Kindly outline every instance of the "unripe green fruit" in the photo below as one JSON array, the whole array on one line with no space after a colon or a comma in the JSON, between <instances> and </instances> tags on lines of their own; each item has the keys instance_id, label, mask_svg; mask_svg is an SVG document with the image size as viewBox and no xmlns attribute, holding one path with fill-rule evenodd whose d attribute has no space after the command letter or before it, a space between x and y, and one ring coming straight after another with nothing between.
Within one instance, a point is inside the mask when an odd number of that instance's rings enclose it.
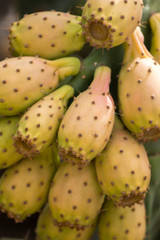
<instances>
[{"instance_id":1,"label":"unripe green fruit","mask_svg":"<svg viewBox=\"0 0 160 240\"><path fill-rule=\"evenodd\" d=\"M153 56L158 63L160 64L160 12L156 12L154 13L150 16L149 21L152 33L151 46L150 51Z\"/></svg>"}]
</instances>

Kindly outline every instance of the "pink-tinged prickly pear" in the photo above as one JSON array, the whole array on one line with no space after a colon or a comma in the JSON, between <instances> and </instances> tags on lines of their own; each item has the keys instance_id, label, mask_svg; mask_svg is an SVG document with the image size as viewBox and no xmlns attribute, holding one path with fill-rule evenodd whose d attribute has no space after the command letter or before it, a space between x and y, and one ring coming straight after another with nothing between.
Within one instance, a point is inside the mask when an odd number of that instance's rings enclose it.
<instances>
[{"instance_id":1,"label":"pink-tinged prickly pear","mask_svg":"<svg viewBox=\"0 0 160 240\"><path fill-rule=\"evenodd\" d=\"M13 145L13 140L12 136L15 134L20 117L16 116L12 116L14 117L4 117L0 118L0 169L6 168L12 165L22 159L23 157L22 155L16 152L16 150Z\"/></svg>"},{"instance_id":2,"label":"pink-tinged prickly pear","mask_svg":"<svg viewBox=\"0 0 160 240\"><path fill-rule=\"evenodd\" d=\"M110 136L113 127L114 121L114 110L115 112L114 102L109 92L110 77L111 71L109 67L105 66L101 66L96 69L93 81L88 89L78 95L67 110L65 115L60 125L58 133L58 137L59 153L62 159L82 166L87 164L98 154L103 150Z\"/></svg>"},{"instance_id":3,"label":"pink-tinged prickly pear","mask_svg":"<svg viewBox=\"0 0 160 240\"><path fill-rule=\"evenodd\" d=\"M41 98L50 93L58 86L59 81L70 75L75 75L79 72L81 64L79 59L75 57L67 57L50 61L41 58L35 57L19 57L17 58L9 58L4 60L0 62L0 114L9 115L15 115L26 110L30 106Z\"/></svg>"},{"instance_id":4,"label":"pink-tinged prickly pear","mask_svg":"<svg viewBox=\"0 0 160 240\"><path fill-rule=\"evenodd\" d=\"M150 51L152 55L159 64L160 64L160 12L154 13L153 13L149 19L149 21L152 32L151 46Z\"/></svg>"},{"instance_id":5,"label":"pink-tinged prickly pear","mask_svg":"<svg viewBox=\"0 0 160 240\"><path fill-rule=\"evenodd\" d=\"M53 179L49 193L49 206L53 215L54 221L57 226L64 226L71 227L79 229L84 229L89 226L90 226L93 221L98 215L103 203L104 199L104 195L100 187L97 179L95 167L94 162L91 162L90 164L83 168L78 167L77 165L73 165L64 161L59 167Z\"/></svg>"},{"instance_id":6,"label":"pink-tinged prickly pear","mask_svg":"<svg viewBox=\"0 0 160 240\"><path fill-rule=\"evenodd\" d=\"M50 147L39 156L31 160L29 159L24 159L7 169L3 174L0 179L0 207L1 211L6 212L10 218L14 218L17 223L22 221L34 213L40 210L41 208L47 200L48 193L51 181L56 170L54 163L54 157L52 153L52 148Z\"/></svg>"},{"instance_id":7,"label":"pink-tinged prickly pear","mask_svg":"<svg viewBox=\"0 0 160 240\"><path fill-rule=\"evenodd\" d=\"M65 227L61 227L57 226L54 224L54 220L51 212L49 208L48 204L46 204L39 216L36 228L36 240L47 240L45 239L54 240L76 240L74 239L83 240L89 240L93 233L94 232L97 220L97 218L92 221L92 225L82 230L79 230L75 228Z\"/></svg>"},{"instance_id":8,"label":"pink-tinged prickly pear","mask_svg":"<svg viewBox=\"0 0 160 240\"><path fill-rule=\"evenodd\" d=\"M59 125L64 114L67 108L67 104L69 99L73 96L74 92L73 88L68 85L64 85L43 98L31 106L28 111L26 111L19 121L17 130L13 137L14 139L14 145L19 153L20 153L25 157L31 158L43 151L49 146L56 137Z\"/></svg>"},{"instance_id":9,"label":"pink-tinged prickly pear","mask_svg":"<svg viewBox=\"0 0 160 240\"><path fill-rule=\"evenodd\" d=\"M104 0L88 0L84 6L82 14L82 26L84 30L82 34L86 36L86 40L90 43L91 46L99 48L105 48L109 49L119 45L126 41L127 37L132 34L135 29L140 23L142 15L143 1L141 0L121 0L117 1L113 0L114 1Z\"/></svg>"},{"instance_id":10,"label":"pink-tinged prickly pear","mask_svg":"<svg viewBox=\"0 0 160 240\"><path fill-rule=\"evenodd\" d=\"M81 50L85 43L85 39L82 34L81 17L79 16L72 15L68 13L52 11L44 11L25 15L23 18L16 22L13 22L10 27L10 33L9 37L11 46L10 49L11 53L15 56L20 55L27 56L25 55L32 56L38 55L41 57L48 59L53 59L66 56L76 51Z\"/></svg>"},{"instance_id":11,"label":"pink-tinged prickly pear","mask_svg":"<svg viewBox=\"0 0 160 240\"><path fill-rule=\"evenodd\" d=\"M103 207L102 212L100 216L98 225L99 239L102 240L142 240L145 238L146 228L146 214L144 202L143 204L137 204L133 207L124 207L126 208L121 207L117 207L115 206L113 201L109 200L111 201L106 201Z\"/></svg>"},{"instance_id":12,"label":"pink-tinged prickly pear","mask_svg":"<svg viewBox=\"0 0 160 240\"><path fill-rule=\"evenodd\" d=\"M133 34L130 37L128 43L124 46L126 47L124 59L124 64L121 69L119 75L118 89L119 107L121 118L128 129L135 135L137 139L145 141L154 140L158 139L160 136L160 104L159 106L160 98L160 83L159 79L160 73L160 65L154 60L152 55L148 51L143 42L142 33L139 27L137 27Z\"/></svg>"},{"instance_id":13,"label":"pink-tinged prickly pear","mask_svg":"<svg viewBox=\"0 0 160 240\"><path fill-rule=\"evenodd\" d=\"M100 156L96 157L96 170L98 179L101 187L104 193L110 198L114 201L117 206L131 206L137 203L141 203L145 197L147 190L149 186L151 174L149 161L143 144L138 142L138 140L133 137L130 132L126 130L118 118L116 116L115 120L115 124L112 133L112 135L106 147L103 151Z\"/></svg>"}]
</instances>

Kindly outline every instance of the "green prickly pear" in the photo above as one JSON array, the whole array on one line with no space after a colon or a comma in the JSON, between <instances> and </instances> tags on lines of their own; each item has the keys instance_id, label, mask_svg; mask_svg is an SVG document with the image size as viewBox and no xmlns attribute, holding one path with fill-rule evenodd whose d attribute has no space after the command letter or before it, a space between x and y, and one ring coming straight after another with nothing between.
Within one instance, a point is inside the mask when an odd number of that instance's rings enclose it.
<instances>
[{"instance_id":1,"label":"green prickly pear","mask_svg":"<svg viewBox=\"0 0 160 240\"><path fill-rule=\"evenodd\" d=\"M95 161L96 163L96 170L98 179L102 189L105 194L114 201L117 206L131 206L137 203L142 202L146 195L149 186L151 175L150 164L144 147L142 143L139 143L135 137L131 135L129 131L125 129L120 121L116 116L115 120L115 124L112 133L112 135L106 147L102 152L100 156L96 157Z\"/></svg>"},{"instance_id":2,"label":"green prickly pear","mask_svg":"<svg viewBox=\"0 0 160 240\"><path fill-rule=\"evenodd\" d=\"M159 139L160 135L160 124L159 120L160 110L159 104L160 100L160 94L159 96L160 88L159 80L160 72L160 65L154 60L152 55L148 51L143 42L142 33L139 27L138 27L130 37L128 44L125 45L126 47L124 59L124 64L121 69L119 74L118 89L119 109L121 118L128 129L135 135L138 140L146 141Z\"/></svg>"},{"instance_id":3,"label":"green prickly pear","mask_svg":"<svg viewBox=\"0 0 160 240\"><path fill-rule=\"evenodd\" d=\"M91 46L99 48L105 48L109 49L119 45L126 41L127 37L132 34L135 29L140 23L142 15L143 1L141 0L135 0L137 1L131 0L108 1L100 0L88 0L85 4L83 9L82 16L82 26L84 30L83 33L85 35L86 39L90 44Z\"/></svg>"},{"instance_id":4,"label":"green prickly pear","mask_svg":"<svg viewBox=\"0 0 160 240\"><path fill-rule=\"evenodd\" d=\"M89 227L82 230L78 230L74 228L66 227L61 227L57 226L54 224L54 220L51 212L47 203L46 205L40 214L38 220L36 228L36 240L47 240L45 239L54 240L70 240L74 239L83 240L89 240L93 233L94 232L97 220L97 217L92 223Z\"/></svg>"},{"instance_id":5,"label":"green prickly pear","mask_svg":"<svg viewBox=\"0 0 160 240\"><path fill-rule=\"evenodd\" d=\"M54 139L50 145L52 147L54 158L54 164L56 168L57 170L59 166L60 166L61 162L61 160L58 153L58 145L56 139Z\"/></svg>"},{"instance_id":6,"label":"green prickly pear","mask_svg":"<svg viewBox=\"0 0 160 240\"><path fill-rule=\"evenodd\" d=\"M38 55L43 58L49 59L53 59L66 56L73 53L73 52L81 50L85 43L85 39L83 35L82 36L81 17L79 16L72 15L69 13L60 12L52 11L44 11L25 15L23 18L16 22L13 22L10 27L10 33L9 38L11 47L10 48L11 53L15 56L20 55L27 56L33 56Z\"/></svg>"},{"instance_id":7,"label":"green prickly pear","mask_svg":"<svg viewBox=\"0 0 160 240\"><path fill-rule=\"evenodd\" d=\"M18 122L19 122L20 117L18 116L15 116L11 117L1 117L0 120L0 169L6 168L9 167L15 163L22 159L23 156L17 152L13 145L13 139L12 137L16 131Z\"/></svg>"},{"instance_id":8,"label":"green prickly pear","mask_svg":"<svg viewBox=\"0 0 160 240\"><path fill-rule=\"evenodd\" d=\"M15 115L26 110L30 106L41 98L50 93L58 86L59 81L70 75L75 75L79 72L80 68L80 60L75 57L67 57L50 61L41 58L35 57L19 57L17 58L9 58L4 60L0 62L0 114L7 115Z\"/></svg>"},{"instance_id":9,"label":"green prickly pear","mask_svg":"<svg viewBox=\"0 0 160 240\"><path fill-rule=\"evenodd\" d=\"M156 12L154 13L150 16L149 21L152 32L151 46L150 51L152 55L159 64L160 64L160 12Z\"/></svg>"},{"instance_id":10,"label":"green prickly pear","mask_svg":"<svg viewBox=\"0 0 160 240\"><path fill-rule=\"evenodd\" d=\"M84 229L89 226L90 226L93 221L98 215L104 200L104 196L98 182L95 169L94 162L91 163L85 167L81 168L76 165L72 165L64 161L59 167L53 179L49 193L49 208L50 208L56 225L61 227L64 226L71 227L79 229Z\"/></svg>"},{"instance_id":11,"label":"green prickly pear","mask_svg":"<svg viewBox=\"0 0 160 240\"><path fill-rule=\"evenodd\" d=\"M20 119L16 132L14 135L14 145L19 153L20 153L25 157L29 158L33 157L43 151L51 144L53 140L56 136L60 122L67 108L67 103L69 99L73 96L74 92L73 88L68 85L64 85L43 98L30 107L28 111L25 112Z\"/></svg>"},{"instance_id":12,"label":"green prickly pear","mask_svg":"<svg viewBox=\"0 0 160 240\"><path fill-rule=\"evenodd\" d=\"M115 206L113 201L109 200L111 201L106 201L103 207L102 212L100 216L98 225L99 237L100 240L142 240L145 238L146 228L146 214L144 202L143 204L137 204L133 207L124 207L126 208L121 207L117 207Z\"/></svg>"},{"instance_id":13,"label":"green prickly pear","mask_svg":"<svg viewBox=\"0 0 160 240\"><path fill-rule=\"evenodd\" d=\"M67 110L59 128L58 135L59 155L63 160L83 166L88 164L98 154L103 150L110 136L113 127L114 121L114 113L115 109L113 100L109 92L110 77L111 71L110 67L104 66L99 66L95 71L94 78L89 88L83 92L78 95Z\"/></svg>"},{"instance_id":14,"label":"green prickly pear","mask_svg":"<svg viewBox=\"0 0 160 240\"><path fill-rule=\"evenodd\" d=\"M1 211L6 212L10 218L14 218L15 222L21 222L28 217L34 213L40 210L44 204L46 202L51 181L56 170L54 163L54 157L52 153L52 148L50 147L39 156L31 160L29 159L24 159L7 169L3 174L0 179L0 207Z\"/></svg>"}]
</instances>

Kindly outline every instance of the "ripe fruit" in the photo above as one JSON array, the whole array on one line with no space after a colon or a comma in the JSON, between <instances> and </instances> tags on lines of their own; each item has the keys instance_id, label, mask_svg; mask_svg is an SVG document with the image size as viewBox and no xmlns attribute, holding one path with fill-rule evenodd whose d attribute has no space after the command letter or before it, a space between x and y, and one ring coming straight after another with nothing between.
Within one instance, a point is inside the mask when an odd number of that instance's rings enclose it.
<instances>
[{"instance_id":1,"label":"ripe fruit","mask_svg":"<svg viewBox=\"0 0 160 240\"><path fill-rule=\"evenodd\" d=\"M127 45L126 43L126 47L124 59L124 64L121 69L119 75L118 90L119 106L120 114L121 118L128 129L135 135L138 140L146 141L159 139L160 135L160 109L159 105L160 99L160 94L159 96L160 88L159 80L160 72L160 65L154 60L152 55L148 51L143 42L142 33L138 27L130 37Z\"/></svg>"},{"instance_id":2,"label":"ripe fruit","mask_svg":"<svg viewBox=\"0 0 160 240\"><path fill-rule=\"evenodd\" d=\"M97 218L98 215L104 200L104 196L98 182L95 169L94 162L90 163L87 167L81 168L76 165L72 165L64 161L59 167L53 179L52 184L50 188L49 195L49 207L51 210L54 220L55 224L60 227L68 227L75 228L81 230L86 228L92 225L93 221Z\"/></svg>"},{"instance_id":3,"label":"ripe fruit","mask_svg":"<svg viewBox=\"0 0 160 240\"><path fill-rule=\"evenodd\" d=\"M17 222L21 222L28 217L34 213L40 210L44 204L46 202L50 185L51 180L56 170L54 163L54 157L52 153L52 148L50 147L39 156L31 160L29 159L24 159L7 169L3 174L0 179L0 207L1 211L7 213L8 217L13 218Z\"/></svg>"},{"instance_id":4,"label":"ripe fruit","mask_svg":"<svg viewBox=\"0 0 160 240\"><path fill-rule=\"evenodd\" d=\"M129 0L110 1L108 0L88 0L85 4L83 9L82 16L82 26L84 30L83 33L85 35L86 39L90 44L91 46L99 48L105 48L109 49L116 46L121 44L126 41L126 38L131 34L132 34L135 29L139 24L141 20L142 14L143 0L135 0L137 1Z\"/></svg>"},{"instance_id":5,"label":"ripe fruit","mask_svg":"<svg viewBox=\"0 0 160 240\"><path fill-rule=\"evenodd\" d=\"M58 132L58 136L59 154L63 160L83 166L87 164L97 156L104 148L110 136L113 127L114 121L114 103L109 91L111 69L106 66L101 66L96 69L93 81L88 89L78 95L69 107L62 121Z\"/></svg>"},{"instance_id":6,"label":"ripe fruit","mask_svg":"<svg viewBox=\"0 0 160 240\"><path fill-rule=\"evenodd\" d=\"M150 183L151 173L149 161L143 144L138 142L135 137L131 135L129 131L126 130L118 118L115 118L115 123L110 140L102 152L100 156L96 157L96 170L99 182L102 189L105 194L115 202L117 206L131 206L137 203L142 202L145 197Z\"/></svg>"},{"instance_id":7,"label":"ripe fruit","mask_svg":"<svg viewBox=\"0 0 160 240\"><path fill-rule=\"evenodd\" d=\"M93 233L94 232L97 220L97 219L92 222L92 225L82 230L78 230L74 228L66 227L60 227L54 224L54 220L51 212L47 203L46 205L40 214L38 220L36 228L36 240L47 240L45 239L54 240L70 240L75 239L82 240L86 240L90 239L90 238Z\"/></svg>"},{"instance_id":8,"label":"ripe fruit","mask_svg":"<svg viewBox=\"0 0 160 240\"><path fill-rule=\"evenodd\" d=\"M25 112L20 119L18 123L18 127L14 136L14 145L19 153L20 153L25 157L31 158L43 151L49 146L56 137L59 125L64 114L67 108L67 104L69 99L73 96L74 92L73 88L68 85L64 85L38 101L30 107L28 111Z\"/></svg>"},{"instance_id":9,"label":"ripe fruit","mask_svg":"<svg viewBox=\"0 0 160 240\"><path fill-rule=\"evenodd\" d=\"M99 235L99 239L102 240L118 240L116 239L123 240L143 240L145 236L146 228L146 215L144 202L143 204L137 204L133 207L124 207L126 208L120 207L116 207L112 201L106 201L103 207L103 208L99 221L98 227Z\"/></svg>"},{"instance_id":10,"label":"ripe fruit","mask_svg":"<svg viewBox=\"0 0 160 240\"><path fill-rule=\"evenodd\" d=\"M41 98L50 93L58 86L59 81L70 75L75 75L79 72L81 63L79 59L75 57L69 57L58 59L51 61L36 57L19 57L17 58L9 58L4 60L0 62L0 114L7 115L15 115L25 111L30 106Z\"/></svg>"},{"instance_id":11,"label":"ripe fruit","mask_svg":"<svg viewBox=\"0 0 160 240\"><path fill-rule=\"evenodd\" d=\"M81 17L62 12L50 11L43 11L25 15L23 18L16 22L13 22L10 27L10 33L9 37L11 46L10 49L11 53L15 56L21 55L26 56L33 56L38 55L43 58L49 59L53 59L66 56L73 53L73 52L81 50L85 43L85 39L82 34L82 28L80 24L81 20Z\"/></svg>"}]
</instances>

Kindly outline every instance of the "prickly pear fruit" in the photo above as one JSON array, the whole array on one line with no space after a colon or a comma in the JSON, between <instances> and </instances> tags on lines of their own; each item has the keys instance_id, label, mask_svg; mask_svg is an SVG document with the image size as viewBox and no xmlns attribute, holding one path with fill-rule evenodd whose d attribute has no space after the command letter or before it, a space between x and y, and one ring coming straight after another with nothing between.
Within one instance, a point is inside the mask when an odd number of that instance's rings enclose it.
<instances>
[{"instance_id":1,"label":"prickly pear fruit","mask_svg":"<svg viewBox=\"0 0 160 240\"><path fill-rule=\"evenodd\" d=\"M143 144L138 142L124 127L118 118L116 116L115 120L115 124L112 133L112 135L106 147L103 151L100 156L96 157L96 170L99 182L104 193L115 202L117 206L131 206L137 203L142 202L145 197L147 190L149 186L151 174L149 161Z\"/></svg>"},{"instance_id":2,"label":"prickly pear fruit","mask_svg":"<svg viewBox=\"0 0 160 240\"><path fill-rule=\"evenodd\" d=\"M15 115L19 113L24 111L39 99L53 91L58 85L59 80L61 80L70 75L75 75L79 72L80 68L80 60L75 57L69 57L58 59L51 61L36 57L19 57L17 58L9 58L4 60L0 62L0 96L0 114L9 115Z\"/></svg>"},{"instance_id":3,"label":"prickly pear fruit","mask_svg":"<svg viewBox=\"0 0 160 240\"><path fill-rule=\"evenodd\" d=\"M93 158L103 150L110 136L113 127L114 121L114 103L109 91L110 75L111 71L109 67L105 66L101 66L96 69L93 81L88 89L78 95L67 110L59 128L58 135L59 154L62 159L69 162L75 163L81 166L87 165Z\"/></svg>"},{"instance_id":4,"label":"prickly pear fruit","mask_svg":"<svg viewBox=\"0 0 160 240\"><path fill-rule=\"evenodd\" d=\"M160 110L159 106L160 98L159 91L160 93L159 75L160 77L160 65L154 60L152 55L148 51L143 42L141 37L142 33L139 27L137 27L133 34L130 36L128 44L126 44L126 47L124 59L124 64L121 69L119 74L118 89L119 107L121 118L128 129L135 135L138 140L149 141L149 140L158 139L160 136L160 124L159 120Z\"/></svg>"},{"instance_id":5,"label":"prickly pear fruit","mask_svg":"<svg viewBox=\"0 0 160 240\"><path fill-rule=\"evenodd\" d=\"M143 240L145 236L146 230L146 214L144 202L143 204L137 204L133 207L124 207L126 208L121 207L117 207L115 206L113 201L109 200L111 201L106 201L103 207L102 212L99 219L98 229L99 233L99 239L102 240L117 240L115 239L124 240Z\"/></svg>"},{"instance_id":6,"label":"prickly pear fruit","mask_svg":"<svg viewBox=\"0 0 160 240\"><path fill-rule=\"evenodd\" d=\"M58 153L58 145L56 139L54 139L51 144L52 145L50 145L53 151L54 159L54 164L56 169L58 169L59 165L60 167L61 161L61 160Z\"/></svg>"},{"instance_id":7,"label":"prickly pear fruit","mask_svg":"<svg viewBox=\"0 0 160 240\"><path fill-rule=\"evenodd\" d=\"M33 56L38 55L43 58L52 59L63 57L77 51L81 50L85 43L85 39L82 33L82 28L80 24L81 22L81 17L79 16L72 15L68 13L52 11L44 11L25 15L23 18L16 22L13 22L10 27L10 34L9 36L11 48L10 49L11 53L15 56L20 55L27 56Z\"/></svg>"},{"instance_id":8,"label":"prickly pear fruit","mask_svg":"<svg viewBox=\"0 0 160 240\"><path fill-rule=\"evenodd\" d=\"M132 34L135 29L139 24L141 20L142 15L143 1L141 0L135 0L137 1L131 0L107 1L101 0L88 0L84 6L82 14L82 26L84 30L82 34L86 36L86 40L90 43L91 46L99 48L105 48L109 49L119 45L126 41L126 38L131 34Z\"/></svg>"},{"instance_id":9,"label":"prickly pear fruit","mask_svg":"<svg viewBox=\"0 0 160 240\"><path fill-rule=\"evenodd\" d=\"M154 13L150 16L149 21L152 32L151 46L150 51L153 56L158 63L160 64L160 12L155 13L157 12Z\"/></svg>"},{"instance_id":10,"label":"prickly pear fruit","mask_svg":"<svg viewBox=\"0 0 160 240\"><path fill-rule=\"evenodd\" d=\"M81 168L76 165L72 165L64 161L59 167L53 179L53 183L51 186L49 193L49 205L56 225L61 227L64 226L71 227L79 229L84 229L89 226L90 226L93 221L98 215L104 200L104 196L98 182L96 174L94 162L92 162L84 168Z\"/></svg>"},{"instance_id":11,"label":"prickly pear fruit","mask_svg":"<svg viewBox=\"0 0 160 240\"><path fill-rule=\"evenodd\" d=\"M24 159L7 169L3 174L0 179L0 207L1 211L6 212L10 218L14 218L17 223L22 221L34 213L40 210L42 206L43 206L47 199L49 189L51 180L55 171L54 161L54 157L52 153L52 148L50 147L39 156L31 160L27 159Z\"/></svg>"},{"instance_id":12,"label":"prickly pear fruit","mask_svg":"<svg viewBox=\"0 0 160 240\"><path fill-rule=\"evenodd\" d=\"M13 139L12 137L16 131L18 122L19 122L20 117L16 116L12 116L14 117L1 117L0 120L0 169L6 168L12 165L22 159L23 156L21 154L17 153L15 148L13 145Z\"/></svg>"},{"instance_id":13,"label":"prickly pear fruit","mask_svg":"<svg viewBox=\"0 0 160 240\"><path fill-rule=\"evenodd\" d=\"M61 227L57 226L54 224L54 220L51 212L49 208L48 204L46 204L39 216L36 228L36 240L47 240L45 239L54 240L73 240L71 239L77 240L75 239L82 240L86 240L90 239L95 229L97 219L92 222L91 226L82 230L78 230L74 228L65 227Z\"/></svg>"},{"instance_id":14,"label":"prickly pear fruit","mask_svg":"<svg viewBox=\"0 0 160 240\"><path fill-rule=\"evenodd\" d=\"M60 122L67 108L67 103L70 97L73 97L74 91L72 87L68 85L64 85L43 98L30 107L28 111L26 111L19 121L17 130L14 136L14 144L18 152L22 154L25 157L31 158L43 151L50 145L56 136Z\"/></svg>"}]
</instances>

